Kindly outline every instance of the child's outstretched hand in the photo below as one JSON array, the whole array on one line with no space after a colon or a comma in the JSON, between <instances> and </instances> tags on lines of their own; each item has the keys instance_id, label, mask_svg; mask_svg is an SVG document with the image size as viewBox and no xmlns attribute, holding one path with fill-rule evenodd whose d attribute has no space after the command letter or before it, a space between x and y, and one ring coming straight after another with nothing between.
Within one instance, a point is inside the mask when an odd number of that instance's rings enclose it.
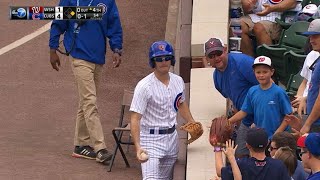
<instances>
[{"instance_id":1,"label":"child's outstretched hand","mask_svg":"<svg viewBox=\"0 0 320 180\"><path fill-rule=\"evenodd\" d=\"M234 158L236 148L237 150L238 145L234 146L234 142L233 140L229 140L227 141L226 142L226 148L223 149L223 151L228 159L229 159L233 157Z\"/></svg>"}]
</instances>

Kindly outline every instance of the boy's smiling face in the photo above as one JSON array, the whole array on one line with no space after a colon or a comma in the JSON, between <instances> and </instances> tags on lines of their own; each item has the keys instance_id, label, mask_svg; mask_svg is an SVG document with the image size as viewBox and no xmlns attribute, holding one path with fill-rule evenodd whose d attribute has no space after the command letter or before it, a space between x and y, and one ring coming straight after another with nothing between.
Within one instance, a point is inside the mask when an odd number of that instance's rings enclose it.
<instances>
[{"instance_id":1,"label":"boy's smiling face","mask_svg":"<svg viewBox=\"0 0 320 180\"><path fill-rule=\"evenodd\" d=\"M256 78L260 84L260 85L265 86L270 85L268 84L272 83L271 78L274 73L274 68L273 70L270 66L266 65L257 65L254 67L254 71Z\"/></svg>"}]
</instances>

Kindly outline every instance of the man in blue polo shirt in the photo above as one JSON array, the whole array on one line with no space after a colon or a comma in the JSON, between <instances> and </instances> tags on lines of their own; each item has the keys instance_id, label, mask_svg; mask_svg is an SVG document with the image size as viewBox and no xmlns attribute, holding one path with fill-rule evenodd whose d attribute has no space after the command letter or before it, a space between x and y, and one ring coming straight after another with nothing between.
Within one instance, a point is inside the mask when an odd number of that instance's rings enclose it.
<instances>
[{"instance_id":1,"label":"man in blue polo shirt","mask_svg":"<svg viewBox=\"0 0 320 180\"><path fill-rule=\"evenodd\" d=\"M300 131L302 134L310 132L320 132L320 95L319 91L320 81L320 66L319 57L310 67L310 69L313 70L310 83L307 99L307 110L308 118L307 118L305 123L301 129ZM316 19L311 22L309 26L308 31L303 33L304 35L308 35L310 38L310 42L312 46L313 50L320 52L320 19Z\"/></svg>"},{"instance_id":2,"label":"man in blue polo shirt","mask_svg":"<svg viewBox=\"0 0 320 180\"><path fill-rule=\"evenodd\" d=\"M320 133L311 133L300 137L297 142L297 144L301 149L300 156L302 160L303 164L305 168L309 168L311 169L311 173L307 179L308 180L319 180L320 178Z\"/></svg>"},{"instance_id":3,"label":"man in blue polo shirt","mask_svg":"<svg viewBox=\"0 0 320 180\"><path fill-rule=\"evenodd\" d=\"M280 160L271 158L272 157L266 157L265 151L267 147L268 143L268 137L267 133L264 129L258 128L253 128L248 130L246 138L246 145L250 152L250 158L242 158L236 161L241 171L242 179L247 180L289 180L291 179L285 166ZM233 174L231 166L223 167L222 156L222 152L216 150L215 154L216 160L216 169L217 175L221 177L224 180L233 180Z\"/></svg>"},{"instance_id":4,"label":"man in blue polo shirt","mask_svg":"<svg viewBox=\"0 0 320 180\"><path fill-rule=\"evenodd\" d=\"M207 60L212 67L216 68L213 74L214 83L215 87L225 98L229 98L232 102L237 111L240 110L249 89L253 86L259 84L253 72L252 67L254 60L251 56L239 53L228 53L227 47L224 47L223 42L218 38L210 38L205 44L205 55ZM253 122L253 116L246 116L242 121L237 131L236 144L239 146L236 150L236 157L249 156L249 152L245 145L245 139L246 133L249 127Z\"/></svg>"}]
</instances>

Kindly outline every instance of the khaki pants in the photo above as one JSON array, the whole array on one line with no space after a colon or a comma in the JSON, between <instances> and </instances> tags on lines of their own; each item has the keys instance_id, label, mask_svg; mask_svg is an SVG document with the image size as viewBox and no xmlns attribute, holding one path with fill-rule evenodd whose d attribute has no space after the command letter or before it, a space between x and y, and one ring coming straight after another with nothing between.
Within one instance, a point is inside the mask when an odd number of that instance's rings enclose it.
<instances>
[{"instance_id":1,"label":"khaki pants","mask_svg":"<svg viewBox=\"0 0 320 180\"><path fill-rule=\"evenodd\" d=\"M79 95L79 107L77 113L75 132L74 143L75 146L93 145L93 147L96 152L101 149L105 149L106 147L104 140L104 136L100 120L98 113L97 100L97 89L101 75L103 65L96 64L86 61L70 57L72 70L75 77L76 82Z\"/></svg>"}]
</instances>

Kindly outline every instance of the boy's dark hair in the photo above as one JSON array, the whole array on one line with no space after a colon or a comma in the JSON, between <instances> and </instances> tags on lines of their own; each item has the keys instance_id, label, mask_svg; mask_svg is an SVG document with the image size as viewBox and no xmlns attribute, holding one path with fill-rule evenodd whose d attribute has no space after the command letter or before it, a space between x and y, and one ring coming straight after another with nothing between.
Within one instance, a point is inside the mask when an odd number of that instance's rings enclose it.
<instances>
[{"instance_id":1,"label":"boy's dark hair","mask_svg":"<svg viewBox=\"0 0 320 180\"><path fill-rule=\"evenodd\" d=\"M296 140L294 136L288 132L284 131L285 132L279 132L274 135L273 136L271 140L272 141L276 144L276 148L278 148L287 146L291 149L295 151L297 150L297 144Z\"/></svg>"},{"instance_id":2,"label":"boy's dark hair","mask_svg":"<svg viewBox=\"0 0 320 180\"><path fill-rule=\"evenodd\" d=\"M267 151L266 150L266 148L256 148L252 147L252 149L253 151L259 153Z\"/></svg>"}]
</instances>

